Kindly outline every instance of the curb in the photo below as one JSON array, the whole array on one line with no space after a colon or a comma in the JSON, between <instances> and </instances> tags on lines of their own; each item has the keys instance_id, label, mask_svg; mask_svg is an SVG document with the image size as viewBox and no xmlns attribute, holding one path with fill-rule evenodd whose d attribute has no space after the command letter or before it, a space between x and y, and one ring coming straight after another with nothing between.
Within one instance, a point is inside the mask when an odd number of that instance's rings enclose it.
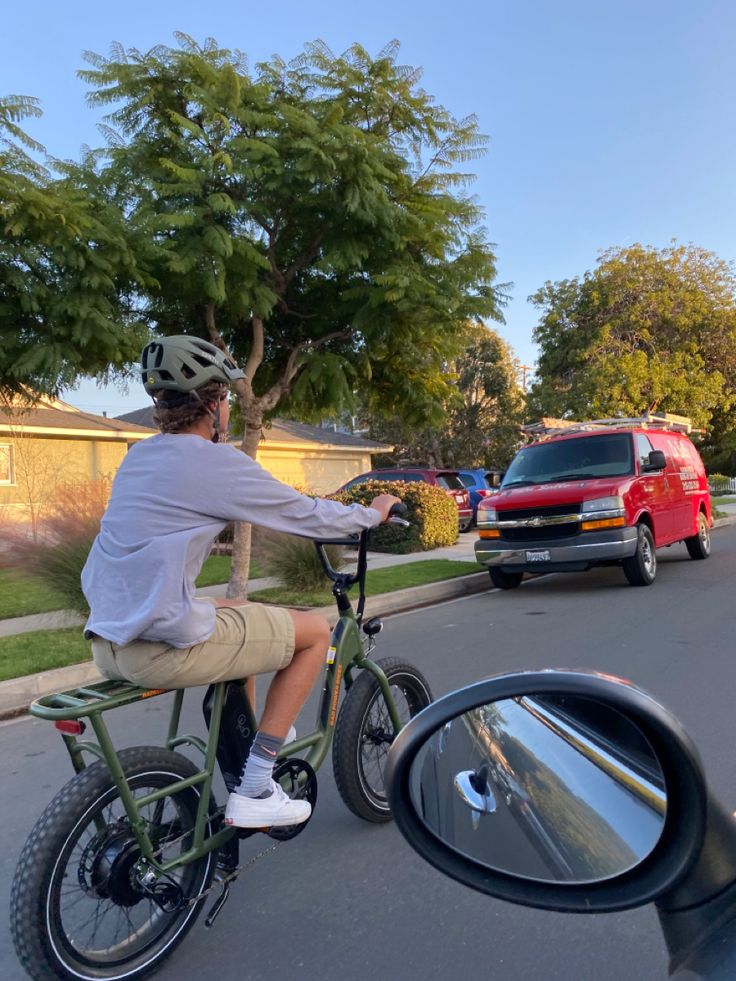
<instances>
[{"instance_id":1,"label":"curb","mask_svg":"<svg viewBox=\"0 0 736 981\"><path fill-rule=\"evenodd\" d=\"M101 681L102 677L92 662L81 663L0 682L0 721L11 719L27 713L30 702L43 695ZM487 572L483 571L457 578L378 595L367 598L364 616L369 617L407 611L442 601L474 594L492 589ZM332 623L336 620L336 609L334 605L314 609Z\"/></svg>"}]
</instances>

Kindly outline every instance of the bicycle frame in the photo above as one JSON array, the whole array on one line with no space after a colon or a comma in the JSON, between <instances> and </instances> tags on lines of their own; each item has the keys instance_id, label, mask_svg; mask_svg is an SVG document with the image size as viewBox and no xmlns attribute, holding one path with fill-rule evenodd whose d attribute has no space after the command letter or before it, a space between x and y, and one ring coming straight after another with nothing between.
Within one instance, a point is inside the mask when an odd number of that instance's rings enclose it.
<instances>
[{"instance_id":1,"label":"bicycle frame","mask_svg":"<svg viewBox=\"0 0 736 981\"><path fill-rule=\"evenodd\" d=\"M226 686L232 682L215 683L208 739L204 740L195 735L178 733L185 689L176 689L165 744L171 750L183 745L193 746L203 754L204 766L195 774L137 798L130 788L104 718L105 712L134 702L168 693L167 689L145 689L124 681L105 681L97 684L39 698L30 707L31 715L54 722L61 732L75 771L79 773L86 767L85 752L106 763L141 851L141 862L159 874L164 874L222 847L238 832L232 826L212 830L214 816L211 811L212 789L217 759L216 755ZM278 758L301 757L316 771L324 760L330 746L336 721L341 682L349 689L355 669L366 669L374 675L384 696L396 732L401 725L386 676L364 649L359 631L365 598L364 591L367 533L363 532L360 539L357 574L336 573L329 565L322 546L326 544L354 544L354 539L316 543L327 575L332 579L339 615L331 637L315 730L281 748ZM139 808L194 786L201 788L191 847L172 861L158 861ZM356 583L360 583L360 597L357 612L353 610L347 591ZM85 729L83 718L88 718L98 742L78 739ZM249 705L251 726L255 729L255 718Z\"/></svg>"}]
</instances>

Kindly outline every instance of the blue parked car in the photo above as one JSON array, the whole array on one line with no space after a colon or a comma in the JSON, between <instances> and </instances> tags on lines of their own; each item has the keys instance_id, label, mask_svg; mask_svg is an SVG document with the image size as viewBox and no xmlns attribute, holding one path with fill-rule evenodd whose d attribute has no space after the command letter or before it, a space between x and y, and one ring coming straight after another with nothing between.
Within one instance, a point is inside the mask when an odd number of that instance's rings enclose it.
<instances>
[{"instance_id":1,"label":"blue parked car","mask_svg":"<svg viewBox=\"0 0 736 981\"><path fill-rule=\"evenodd\" d=\"M472 509L472 517L471 526L476 524L478 501L497 492L499 488L504 471L498 470L488 470L481 468L476 469L461 469L457 471L461 481L468 490Z\"/></svg>"}]
</instances>

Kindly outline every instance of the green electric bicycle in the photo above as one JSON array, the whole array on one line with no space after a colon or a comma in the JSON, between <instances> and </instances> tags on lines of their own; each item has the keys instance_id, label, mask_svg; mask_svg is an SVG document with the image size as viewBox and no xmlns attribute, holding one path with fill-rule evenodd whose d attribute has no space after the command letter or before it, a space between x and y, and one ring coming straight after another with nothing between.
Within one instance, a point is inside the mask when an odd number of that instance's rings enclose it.
<instances>
[{"instance_id":1,"label":"green electric bicycle","mask_svg":"<svg viewBox=\"0 0 736 981\"><path fill-rule=\"evenodd\" d=\"M176 689L164 746L142 746L116 751L105 721L106 712L166 693L116 681L105 681L37 699L30 709L34 716L54 722L68 748L75 775L49 804L33 828L19 858L11 893L11 932L22 967L36 980L110 981L139 978L155 969L179 944L198 917L210 893L219 890L205 921L211 927L240 871L239 840L260 832L225 826L224 807L217 803L212 789L217 765L229 790L236 784L257 726L241 682L220 682L206 690L203 706L208 732L204 737L178 732L185 689ZM382 623L377 617L363 622L368 531L359 537L356 573L339 572L331 568L324 545L356 545L356 538L316 542L324 570L332 580L339 617L331 638L315 730L284 747L274 775L290 795L317 803L316 772L331 748L337 789L351 811L367 821L382 822L391 818L383 781L384 766L389 747L402 726L433 699L427 681L413 665L394 658L375 660L371 657ZM307 823L285 828L258 829L281 842L303 831ZM186 745L204 758L200 768L176 750ZM358 605L354 611L347 592L359 585ZM97 741L81 738L88 722ZM340 689L347 690L339 708Z\"/></svg>"}]
</instances>

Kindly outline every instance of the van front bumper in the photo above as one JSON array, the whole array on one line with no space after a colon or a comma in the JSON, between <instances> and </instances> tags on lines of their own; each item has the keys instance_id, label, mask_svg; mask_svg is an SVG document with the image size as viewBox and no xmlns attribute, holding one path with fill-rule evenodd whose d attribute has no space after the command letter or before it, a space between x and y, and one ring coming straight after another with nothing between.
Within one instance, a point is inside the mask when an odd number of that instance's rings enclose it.
<instances>
[{"instance_id":1,"label":"van front bumper","mask_svg":"<svg viewBox=\"0 0 736 981\"><path fill-rule=\"evenodd\" d=\"M531 540L523 542L506 542L501 539L478 539L475 544L475 553L478 562L487 566L499 567L508 572L540 572L583 571L599 564L619 561L634 555L637 545L637 532L634 526L578 534L565 539L545 540Z\"/></svg>"}]
</instances>

